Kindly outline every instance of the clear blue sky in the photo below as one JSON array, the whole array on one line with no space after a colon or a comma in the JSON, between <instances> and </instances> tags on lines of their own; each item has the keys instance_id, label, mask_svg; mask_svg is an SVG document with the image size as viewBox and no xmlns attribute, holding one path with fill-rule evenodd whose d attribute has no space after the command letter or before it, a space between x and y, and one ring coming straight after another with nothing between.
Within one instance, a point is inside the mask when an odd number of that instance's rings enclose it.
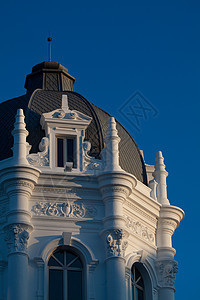
<instances>
[{"instance_id":1,"label":"clear blue sky","mask_svg":"<svg viewBox=\"0 0 200 300\"><path fill-rule=\"evenodd\" d=\"M76 78L75 90L83 95L92 102L115 116L132 134L140 148L144 150L146 163L153 164L157 150L162 150L169 175L168 180L168 196L171 203L184 209L186 213L185 219L175 233L174 246L177 250L176 258L179 262L179 271L176 282L176 300L189 299L197 299L199 292L199 221L200 202L199 197L199 156L200 136L199 132L200 84L200 2L192 0L144 1L103 1L51 1L13 1L1 1L0 16L0 51L1 65L0 80L1 84L0 95L0 102L8 99L24 94L25 75L31 72L32 66L48 59L48 51L46 39L50 30L53 38L52 49L52 60L60 62L69 69L69 73ZM159 113L154 117L151 113L147 119L141 118L138 130L122 116L119 109L136 90L140 91Z\"/></svg>"}]
</instances>

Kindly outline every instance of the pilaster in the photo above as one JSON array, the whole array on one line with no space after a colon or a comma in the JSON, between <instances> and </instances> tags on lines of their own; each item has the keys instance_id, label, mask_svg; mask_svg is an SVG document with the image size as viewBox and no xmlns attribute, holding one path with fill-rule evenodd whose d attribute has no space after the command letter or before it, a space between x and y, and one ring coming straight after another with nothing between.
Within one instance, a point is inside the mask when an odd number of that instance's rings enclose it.
<instances>
[{"instance_id":1,"label":"pilaster","mask_svg":"<svg viewBox=\"0 0 200 300\"><path fill-rule=\"evenodd\" d=\"M34 261L37 267L37 290L36 295L37 293L37 298L38 300L42 300L44 297L44 262L42 258L35 257Z\"/></svg>"},{"instance_id":2,"label":"pilaster","mask_svg":"<svg viewBox=\"0 0 200 300\"><path fill-rule=\"evenodd\" d=\"M27 251L28 245L28 240L33 227L31 223L31 214L29 210L29 200L32 194L32 192L39 178L40 172L37 168L30 166L26 158L28 151L30 148L26 140L28 133L25 126L23 110L19 109L17 112L15 125L12 133L14 138L13 157L2 163L0 171L0 183L1 187L9 197L9 208L6 216L7 220L6 224L4 226L5 240L7 244L8 253L8 257L7 300L28 300L28 255Z\"/></svg>"},{"instance_id":3,"label":"pilaster","mask_svg":"<svg viewBox=\"0 0 200 300\"><path fill-rule=\"evenodd\" d=\"M118 146L120 139L117 134L116 125L114 118L110 118L109 121L106 139L106 147L105 149L106 163L104 171L98 176L99 186L105 206L105 217L103 221L104 227L103 231L101 232L101 236L105 244L106 256L106 267L107 289L107 300L112 299L119 300L126 299L126 287L125 264L125 254L128 243L127 239L128 237L128 233L125 228L125 220L123 216L123 204L130 194L132 190L138 182L134 176L123 171L119 165L119 153Z\"/></svg>"}]
</instances>

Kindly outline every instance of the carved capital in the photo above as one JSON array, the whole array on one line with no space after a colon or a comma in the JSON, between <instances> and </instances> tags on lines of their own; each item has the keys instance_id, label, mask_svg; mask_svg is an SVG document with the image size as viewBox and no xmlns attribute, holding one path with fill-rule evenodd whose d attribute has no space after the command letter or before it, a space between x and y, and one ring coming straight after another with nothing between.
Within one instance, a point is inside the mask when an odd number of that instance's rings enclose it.
<instances>
[{"instance_id":1,"label":"carved capital","mask_svg":"<svg viewBox=\"0 0 200 300\"><path fill-rule=\"evenodd\" d=\"M8 250L8 254L17 252L26 253L29 236L29 226L24 224L11 224L4 229L5 233L5 241L7 242Z\"/></svg>"},{"instance_id":2,"label":"carved capital","mask_svg":"<svg viewBox=\"0 0 200 300\"><path fill-rule=\"evenodd\" d=\"M106 236L107 253L107 257L115 256L124 257L125 255L125 251L128 245L128 241L126 240L127 234L123 229L113 229L108 232Z\"/></svg>"},{"instance_id":3,"label":"carved capital","mask_svg":"<svg viewBox=\"0 0 200 300\"><path fill-rule=\"evenodd\" d=\"M177 261L173 260L164 260L157 262L156 266L158 277L159 283L161 286L162 287L167 287L174 288L175 281L176 277L176 273L178 272L178 265Z\"/></svg>"}]
</instances>

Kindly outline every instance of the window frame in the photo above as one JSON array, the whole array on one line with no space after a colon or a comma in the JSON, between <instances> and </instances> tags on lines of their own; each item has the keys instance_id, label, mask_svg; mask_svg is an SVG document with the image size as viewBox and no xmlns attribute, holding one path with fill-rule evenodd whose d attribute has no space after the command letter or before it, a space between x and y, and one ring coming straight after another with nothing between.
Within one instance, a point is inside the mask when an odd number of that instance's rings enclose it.
<instances>
[{"instance_id":1,"label":"window frame","mask_svg":"<svg viewBox=\"0 0 200 300\"><path fill-rule=\"evenodd\" d=\"M52 266L48 266L49 261L50 259L54 254L55 253L59 251L64 251L66 254L66 252L71 253L77 256L77 258L80 258L82 265L81 271L82 279L81 277L82 287L82 299L80 300L85 300L86 298L86 274L87 276L86 270L87 272L86 267L84 259L81 253L75 249L71 247L65 246L60 246L58 247L52 251L47 260L47 299L49 300L49 290L50 292L49 279L50 269L57 270L61 270L63 271L63 299L61 300L69 300L67 299L68 295L67 296L68 288L68 283L66 289L64 286L64 282L66 282L67 278L67 272L74 269L74 270L78 271L78 268L65 268L64 266L63 270L61 265L61 267Z\"/></svg>"},{"instance_id":2,"label":"window frame","mask_svg":"<svg viewBox=\"0 0 200 300\"><path fill-rule=\"evenodd\" d=\"M64 168L67 161L67 141L68 139L72 139L73 141L73 148L74 146L73 153L73 169L77 169L77 159L78 161L77 154L77 136L73 135L65 134L67 135L60 134L56 134L55 139L55 166L58 168ZM63 141L63 166L58 166L58 139L62 139Z\"/></svg>"},{"instance_id":3,"label":"window frame","mask_svg":"<svg viewBox=\"0 0 200 300\"><path fill-rule=\"evenodd\" d=\"M145 300L146 299L145 292L145 283L142 275L140 271L137 267L136 264L133 264L131 270L131 276L130 280L131 286L131 299L133 300L137 300L136 293L136 289L137 289L143 292L143 299L141 300ZM143 282L143 287L136 283L141 280L140 279L141 278ZM136 274L136 269L137 271L140 275L139 279L138 279L135 278ZM132 277L133 275L134 280L133 282Z\"/></svg>"}]
</instances>

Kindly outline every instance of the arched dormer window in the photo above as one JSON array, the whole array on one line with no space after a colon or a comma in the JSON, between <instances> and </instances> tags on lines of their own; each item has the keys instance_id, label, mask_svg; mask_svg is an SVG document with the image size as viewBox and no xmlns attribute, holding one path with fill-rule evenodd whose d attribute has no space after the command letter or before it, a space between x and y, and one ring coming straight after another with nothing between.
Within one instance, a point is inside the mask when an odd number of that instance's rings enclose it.
<instances>
[{"instance_id":1,"label":"arched dormer window","mask_svg":"<svg viewBox=\"0 0 200 300\"><path fill-rule=\"evenodd\" d=\"M144 296L145 291L144 286L144 282L141 274L137 268L135 264L132 267L131 272L131 276L132 300L145 300L145 294Z\"/></svg>"},{"instance_id":2,"label":"arched dormer window","mask_svg":"<svg viewBox=\"0 0 200 300\"><path fill-rule=\"evenodd\" d=\"M70 249L65 247L60 247L56 249L50 257L48 262L49 294L49 300L83 300L83 264L81 259L79 255Z\"/></svg>"}]
</instances>

